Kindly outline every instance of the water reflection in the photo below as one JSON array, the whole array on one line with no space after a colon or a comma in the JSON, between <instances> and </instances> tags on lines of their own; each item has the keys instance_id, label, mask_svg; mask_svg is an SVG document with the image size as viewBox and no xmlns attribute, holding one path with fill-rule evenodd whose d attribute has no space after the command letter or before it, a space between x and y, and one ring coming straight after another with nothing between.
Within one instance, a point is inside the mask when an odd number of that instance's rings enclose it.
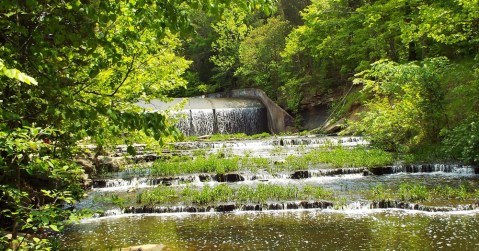
<instances>
[{"instance_id":1,"label":"water reflection","mask_svg":"<svg viewBox=\"0 0 479 251\"><path fill-rule=\"evenodd\" d=\"M413 213L396 210L365 212L359 211L349 213L333 211L269 212L258 213L173 215L124 217L95 220L70 226L62 237L65 248L101 250L150 243L160 243L166 245L167 250L338 250L479 250L479 216L475 214L449 214Z\"/></svg>"}]
</instances>

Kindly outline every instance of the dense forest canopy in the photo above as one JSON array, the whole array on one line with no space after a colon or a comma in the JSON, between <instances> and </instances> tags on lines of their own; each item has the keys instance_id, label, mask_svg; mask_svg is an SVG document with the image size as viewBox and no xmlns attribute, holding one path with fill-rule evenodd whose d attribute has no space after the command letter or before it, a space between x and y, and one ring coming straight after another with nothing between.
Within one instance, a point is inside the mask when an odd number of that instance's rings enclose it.
<instances>
[{"instance_id":1,"label":"dense forest canopy","mask_svg":"<svg viewBox=\"0 0 479 251\"><path fill-rule=\"evenodd\" d=\"M311 2L303 1L279 1L276 13L269 17L255 12L246 15L237 9L232 9L228 15L210 25L203 23L204 27L211 27L201 41L210 41L199 51L186 51L186 58L197 58L202 52L204 65L195 64L187 70L188 88L183 94L197 94L243 87L255 87L263 89L274 99L293 113L301 111L302 107L319 100L338 99L348 93L339 111L345 113L360 105L362 112L361 120L352 120L346 125L346 132L367 134L378 145L388 150L409 151L417 147L446 143L445 152L459 159L476 162L478 154L471 154L478 149L476 124L478 107L473 97L477 92L477 64L479 49L479 1L464 1L460 0L440 1L387 0L381 1L347 1L320 0ZM300 9L301 21L291 14ZM470 130L475 131L471 136L463 133ZM330 106L339 106L333 102Z\"/></svg>"},{"instance_id":2,"label":"dense forest canopy","mask_svg":"<svg viewBox=\"0 0 479 251\"><path fill-rule=\"evenodd\" d=\"M179 133L164 115L153 113L141 114L140 109L132 104L141 99L166 99L173 96L182 97L246 87L260 88L281 105L296 115L307 103L341 97L343 117L359 106L361 111L360 117L347 121L343 132L367 135L378 146L391 151L405 152L432 145L451 158L475 164L479 161L479 0L360 0L306 0L294 1L246 0L242 1L218 0L163 1L147 0L112 1L89 0L65 1L4 0L0 4L0 189L1 228L12 233L13 241L0 236L0 245L11 246L12 242L20 242L17 233L61 229L60 222L67 218L75 219L78 214L61 208L82 195L81 181L84 170L72 162L77 141L87 138L98 146L98 151L119 137L128 145L134 141L124 135L139 135L161 141L168 136L178 137ZM47 238L26 240L32 248L47 248L52 245Z\"/></svg>"}]
</instances>

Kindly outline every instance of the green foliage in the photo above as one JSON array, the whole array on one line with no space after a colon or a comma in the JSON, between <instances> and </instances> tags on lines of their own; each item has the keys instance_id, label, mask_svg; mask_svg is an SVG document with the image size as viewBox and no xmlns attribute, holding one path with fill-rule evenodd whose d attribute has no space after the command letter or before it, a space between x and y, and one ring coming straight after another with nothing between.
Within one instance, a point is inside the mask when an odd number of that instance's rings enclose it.
<instances>
[{"instance_id":1,"label":"green foliage","mask_svg":"<svg viewBox=\"0 0 479 251\"><path fill-rule=\"evenodd\" d=\"M314 150L302 156L287 156L285 164L295 170L308 168L322 163L326 163L338 168L345 167L373 167L389 165L393 163L394 159L392 154L383 150L373 148L371 149L360 147L349 149L341 147L334 147L331 149L325 148Z\"/></svg>"},{"instance_id":2,"label":"green foliage","mask_svg":"<svg viewBox=\"0 0 479 251\"><path fill-rule=\"evenodd\" d=\"M318 94L323 96L328 95L330 90L337 91L349 85L350 79L355 73L368 69L370 64L379 60L389 60L402 63L434 57L447 56L451 61L465 57L473 57L478 54L477 22L479 18L477 1L403 1L395 0L373 1L316 0L302 12L304 24L295 28L288 36L285 50L283 52L284 89L287 98L298 97L305 99L311 98Z\"/></svg>"},{"instance_id":3,"label":"green foliage","mask_svg":"<svg viewBox=\"0 0 479 251\"><path fill-rule=\"evenodd\" d=\"M429 197L429 191L427 187L423 185L414 185L406 183L407 184L402 184L400 185L398 193L399 193L399 198L403 201L423 201L428 199Z\"/></svg>"},{"instance_id":4,"label":"green foliage","mask_svg":"<svg viewBox=\"0 0 479 251\"><path fill-rule=\"evenodd\" d=\"M165 176L182 174L199 173L223 173L238 170L238 157L228 158L224 158L219 154L214 154L207 156L199 156L194 159L190 159L185 161L175 162L156 161L153 165L152 168L152 173L155 174Z\"/></svg>"},{"instance_id":5,"label":"green foliage","mask_svg":"<svg viewBox=\"0 0 479 251\"><path fill-rule=\"evenodd\" d=\"M450 158L457 159L470 164L477 164L479 161L479 118L477 115L479 112L479 101L477 98L479 95L479 69L476 65L472 65L466 62L458 66L458 68L450 81L452 86L447 96L447 113L449 120L449 127L444 129L441 133L444 137L443 142L443 152ZM471 68L475 68L472 73Z\"/></svg>"},{"instance_id":6,"label":"green foliage","mask_svg":"<svg viewBox=\"0 0 479 251\"><path fill-rule=\"evenodd\" d=\"M444 58L431 58L423 61L404 64L399 64L389 61L379 61L373 64L371 69L359 73L354 81L357 84L363 84L365 94L372 96L366 103L367 110L363 115L362 120L353 125L356 129L368 135L373 142L388 150L402 151L408 148L422 143L439 141L439 132L444 124L444 91L440 80L447 70L448 60Z\"/></svg>"},{"instance_id":7,"label":"green foliage","mask_svg":"<svg viewBox=\"0 0 479 251\"><path fill-rule=\"evenodd\" d=\"M94 204L101 203L109 204L120 207L124 207L126 200L126 199L121 197L116 194L106 195L103 194L99 195L95 195L92 200L92 201Z\"/></svg>"},{"instance_id":8,"label":"green foliage","mask_svg":"<svg viewBox=\"0 0 479 251\"><path fill-rule=\"evenodd\" d=\"M312 199L310 200L327 199L332 198L332 193L324 188L308 185L302 188L292 185L285 186L270 184L259 184L254 188L250 186L244 185L234 188L226 184L220 184L214 187L206 186L200 189L195 189L189 186L176 191L168 187L161 186L154 189L143 192L138 195L138 203L159 204L177 203L180 202L201 205L209 205L223 203L234 202L238 204L247 203L259 203L263 204L272 201L286 201Z\"/></svg>"},{"instance_id":9,"label":"green foliage","mask_svg":"<svg viewBox=\"0 0 479 251\"><path fill-rule=\"evenodd\" d=\"M110 138L126 133L142 131L145 136L152 137L158 141L169 136L179 136L178 132L163 114L145 112L133 104L140 99L166 98L165 93L187 83L181 76L191 62L177 55L180 45L179 35L191 31L188 9L200 9L207 13L219 16L233 4L231 0L217 1L154 1L148 0L120 1L17 1L6 0L0 3L0 27L1 31L0 46L0 179L1 188L0 207L1 213L0 228L12 233L12 239L6 243L2 240L2 248L29 249L50 249L46 238L32 237L49 229L58 232L64 219L75 218L71 211L61 209L61 203L71 204L81 193L80 185L82 168L71 164L71 151L77 141L88 137L97 144L99 151L107 144L115 141ZM274 4L268 0L235 1L234 5L245 11L262 10L270 13ZM26 238L19 237L18 230L27 233Z\"/></svg>"},{"instance_id":10,"label":"green foliage","mask_svg":"<svg viewBox=\"0 0 479 251\"><path fill-rule=\"evenodd\" d=\"M5 67L4 62L0 57L0 76L5 76L11 79L14 79L24 83L29 84L37 85L38 83L35 79L18 70L19 69L9 69Z\"/></svg>"},{"instance_id":11,"label":"green foliage","mask_svg":"<svg viewBox=\"0 0 479 251\"><path fill-rule=\"evenodd\" d=\"M161 186L158 187L152 190L138 194L137 199L137 203L144 203L148 204L159 203L168 203L176 200L177 196L177 192L173 189L169 187Z\"/></svg>"},{"instance_id":12,"label":"green foliage","mask_svg":"<svg viewBox=\"0 0 479 251\"><path fill-rule=\"evenodd\" d=\"M239 47L239 53L240 67L236 70L235 75L239 77L243 86L260 88L266 92L270 98L277 99L279 95L278 90L281 86L280 73L281 75L280 67L281 59L280 54L285 46L285 38L292 28L289 23L277 17L273 17L268 19L266 24L255 28L251 31L241 43Z\"/></svg>"},{"instance_id":13,"label":"green foliage","mask_svg":"<svg viewBox=\"0 0 479 251\"><path fill-rule=\"evenodd\" d=\"M313 168L325 163L337 168L350 167L373 167L389 165L393 164L394 158L392 154L380 149L359 147L350 149L334 146L330 148L326 147L314 150L301 156L291 155L286 158L284 163L277 163L273 164L269 159L258 157L247 157L231 156L220 153L207 155L206 152L199 152L193 159L185 157L175 157L168 161L162 160L155 161L151 167L151 175L157 175L166 176L197 173L212 173L221 174L229 172L242 171L256 171L260 169L267 170L272 173L281 172L287 170L299 170ZM277 151L284 151L279 146L274 154L278 154Z\"/></svg>"},{"instance_id":14,"label":"green foliage","mask_svg":"<svg viewBox=\"0 0 479 251\"><path fill-rule=\"evenodd\" d=\"M436 200L455 199L462 200L473 199L477 197L478 190L471 187L468 183L464 183L456 187L446 185L431 187L427 187L424 185L417 184L403 183L397 189L384 186L386 185L381 184L371 188L368 193L370 199L376 201L399 200L408 202L429 201Z\"/></svg>"},{"instance_id":15,"label":"green foliage","mask_svg":"<svg viewBox=\"0 0 479 251\"><path fill-rule=\"evenodd\" d=\"M246 23L247 13L238 8L232 8L224 13L222 20L212 25L212 27L218 37L212 44L212 48L213 54L210 58L211 62L215 65L213 79L217 84L219 86L231 88L235 86L235 80L233 77L234 73L239 66L239 47L241 42L243 41L250 30L250 26Z\"/></svg>"},{"instance_id":16,"label":"green foliage","mask_svg":"<svg viewBox=\"0 0 479 251\"><path fill-rule=\"evenodd\" d=\"M11 245L24 245L32 247L44 248L48 246L48 234L41 240L33 236L18 239L18 232L31 233L42 233L49 229L58 232L68 218L75 218L75 212L63 209L63 203L70 205L83 194L80 186L80 182L83 171L80 167L72 164L60 157L62 153L59 147L49 142L50 138L54 138L62 132L50 129L43 129L35 127L24 127L9 131L0 131L0 184L0 197L1 213L0 220L2 228L7 228L12 234Z\"/></svg>"},{"instance_id":17,"label":"green foliage","mask_svg":"<svg viewBox=\"0 0 479 251\"><path fill-rule=\"evenodd\" d=\"M475 164L479 163L479 119L476 118L466 121L449 131L444 131L445 137L443 141L444 145L443 150L447 155L453 158L456 158L469 164Z\"/></svg>"}]
</instances>

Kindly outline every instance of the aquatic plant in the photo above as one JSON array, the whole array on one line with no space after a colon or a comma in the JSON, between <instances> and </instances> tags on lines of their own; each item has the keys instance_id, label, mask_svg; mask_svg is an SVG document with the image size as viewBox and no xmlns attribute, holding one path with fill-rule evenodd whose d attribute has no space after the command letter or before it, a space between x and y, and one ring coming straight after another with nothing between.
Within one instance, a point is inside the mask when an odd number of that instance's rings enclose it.
<instances>
[{"instance_id":1,"label":"aquatic plant","mask_svg":"<svg viewBox=\"0 0 479 251\"><path fill-rule=\"evenodd\" d=\"M171 202L175 201L178 197L178 195L177 191L169 187L164 186L160 186L154 189L150 190L146 192L139 193L137 197L137 203L144 203L149 204L158 203L158 204Z\"/></svg>"},{"instance_id":2,"label":"aquatic plant","mask_svg":"<svg viewBox=\"0 0 479 251\"><path fill-rule=\"evenodd\" d=\"M370 194L369 196L372 200L377 201L389 200L393 199L393 192L390 190L392 189L386 188L383 184L379 184L379 185L372 187L369 192Z\"/></svg>"},{"instance_id":3,"label":"aquatic plant","mask_svg":"<svg viewBox=\"0 0 479 251\"><path fill-rule=\"evenodd\" d=\"M447 185L443 185L434 187L427 187L424 185L418 184L402 183L396 190L381 184L371 188L368 192L368 197L374 201L397 200L411 202L436 200L455 199L463 200L477 198L479 197L479 189L475 189L466 183L464 183L457 187Z\"/></svg>"},{"instance_id":4,"label":"aquatic plant","mask_svg":"<svg viewBox=\"0 0 479 251\"><path fill-rule=\"evenodd\" d=\"M264 169L272 173L295 170L308 169L321 164L327 164L333 167L339 168L346 167L371 167L382 166L392 164L394 159L392 154L381 150L361 147L350 149L337 146L332 148L328 147L322 147L312 151L303 155L288 155L284 161L272 162L268 158L256 157L236 156L225 149L222 149L216 153L208 155L204 152L198 151L195 158L187 157L173 157L169 160L156 160L151 167L151 174L156 175L165 176L196 173L215 173L220 174L238 171L256 171L260 169ZM278 146L272 150L275 154L280 152L284 152L284 148Z\"/></svg>"},{"instance_id":5,"label":"aquatic plant","mask_svg":"<svg viewBox=\"0 0 479 251\"><path fill-rule=\"evenodd\" d=\"M424 201L430 198L431 197L431 193L426 186L422 185L405 183L400 185L398 193L399 198L403 201Z\"/></svg>"},{"instance_id":6,"label":"aquatic plant","mask_svg":"<svg viewBox=\"0 0 479 251\"><path fill-rule=\"evenodd\" d=\"M340 146L338 146L328 150L323 148L318 150L313 151L307 154L309 159L315 164L322 163L328 163L336 167L372 167L388 165L392 164L394 160L393 155L390 153L380 149L364 147L358 147L350 149L345 148Z\"/></svg>"},{"instance_id":7,"label":"aquatic plant","mask_svg":"<svg viewBox=\"0 0 479 251\"><path fill-rule=\"evenodd\" d=\"M321 187L315 187L308 185L302 188L291 184L284 186L272 184L260 184L254 188L250 186L244 185L234 188L226 184L221 184L213 187L205 186L199 190L189 186L176 190L169 187L160 186L151 190L144 191L137 196L137 203L157 204L176 203L180 202L201 205L206 205L218 203L232 202L239 203L265 203L269 201L311 200L326 199L332 198L332 193Z\"/></svg>"},{"instance_id":8,"label":"aquatic plant","mask_svg":"<svg viewBox=\"0 0 479 251\"><path fill-rule=\"evenodd\" d=\"M115 206L122 207L125 205L126 199L116 194L107 195L101 194L103 195L95 195L92 200L93 203L95 204L99 203L110 204Z\"/></svg>"}]
</instances>

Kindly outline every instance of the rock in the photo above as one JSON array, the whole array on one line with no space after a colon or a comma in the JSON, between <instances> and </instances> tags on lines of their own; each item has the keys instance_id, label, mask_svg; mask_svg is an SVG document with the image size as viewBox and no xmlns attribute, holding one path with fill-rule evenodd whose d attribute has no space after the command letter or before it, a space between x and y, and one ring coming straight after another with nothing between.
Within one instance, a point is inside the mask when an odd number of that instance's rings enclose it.
<instances>
[{"instance_id":1,"label":"rock","mask_svg":"<svg viewBox=\"0 0 479 251\"><path fill-rule=\"evenodd\" d=\"M290 179L303 179L311 177L310 173L308 172L310 171L304 170L300 170L293 172L290 177L292 178Z\"/></svg>"},{"instance_id":2,"label":"rock","mask_svg":"<svg viewBox=\"0 0 479 251\"><path fill-rule=\"evenodd\" d=\"M369 171L375 175L379 175L390 174L394 173L393 167L389 166L386 166L382 167L374 167L369 169Z\"/></svg>"},{"instance_id":3,"label":"rock","mask_svg":"<svg viewBox=\"0 0 479 251\"><path fill-rule=\"evenodd\" d=\"M200 181L202 182L211 181L212 179L211 175L207 174L201 174L198 176Z\"/></svg>"},{"instance_id":4,"label":"rock","mask_svg":"<svg viewBox=\"0 0 479 251\"><path fill-rule=\"evenodd\" d=\"M245 179L242 175L235 173L227 173L223 174L217 174L216 176L216 180L219 182L233 182L244 181Z\"/></svg>"},{"instance_id":5,"label":"rock","mask_svg":"<svg viewBox=\"0 0 479 251\"><path fill-rule=\"evenodd\" d=\"M107 184L106 180L102 179L97 179L93 180L93 187L96 188L102 188L106 187L106 182Z\"/></svg>"},{"instance_id":6,"label":"rock","mask_svg":"<svg viewBox=\"0 0 479 251\"><path fill-rule=\"evenodd\" d=\"M82 176L82 187L87 189L91 187L93 185L93 181L90 179L88 174L86 173L85 172Z\"/></svg>"},{"instance_id":7,"label":"rock","mask_svg":"<svg viewBox=\"0 0 479 251\"><path fill-rule=\"evenodd\" d=\"M135 187L133 188L131 188L127 190L127 193L133 193L137 191L139 189Z\"/></svg>"},{"instance_id":8,"label":"rock","mask_svg":"<svg viewBox=\"0 0 479 251\"><path fill-rule=\"evenodd\" d=\"M244 205L243 210L246 211L255 211L255 205Z\"/></svg>"},{"instance_id":9,"label":"rock","mask_svg":"<svg viewBox=\"0 0 479 251\"><path fill-rule=\"evenodd\" d=\"M151 183L154 185L159 185L170 186L180 178L176 177L162 177L160 178L159 178L151 180Z\"/></svg>"},{"instance_id":10,"label":"rock","mask_svg":"<svg viewBox=\"0 0 479 251\"><path fill-rule=\"evenodd\" d=\"M119 249L122 251L161 251L165 249L165 246L162 244L144 244L146 245L133 246Z\"/></svg>"},{"instance_id":11,"label":"rock","mask_svg":"<svg viewBox=\"0 0 479 251\"><path fill-rule=\"evenodd\" d=\"M283 204L275 203L271 204L268 206L269 211L270 210L282 210L283 208Z\"/></svg>"},{"instance_id":12,"label":"rock","mask_svg":"<svg viewBox=\"0 0 479 251\"><path fill-rule=\"evenodd\" d=\"M99 172L117 172L120 170L120 166L126 164L123 157L105 157L101 158L98 158L96 162L96 166Z\"/></svg>"},{"instance_id":13,"label":"rock","mask_svg":"<svg viewBox=\"0 0 479 251\"><path fill-rule=\"evenodd\" d=\"M151 162L156 160L160 157L156 154L152 153L146 153L148 154L137 155L129 157L133 162L138 163L147 162Z\"/></svg>"},{"instance_id":14,"label":"rock","mask_svg":"<svg viewBox=\"0 0 479 251\"><path fill-rule=\"evenodd\" d=\"M288 208L286 209L298 209L299 208L298 204L297 204L293 202L292 203L288 203L286 207Z\"/></svg>"},{"instance_id":15,"label":"rock","mask_svg":"<svg viewBox=\"0 0 479 251\"><path fill-rule=\"evenodd\" d=\"M96 169L92 161L88 159L81 158L79 159L75 159L74 162L79 165L83 168L86 174L96 174Z\"/></svg>"},{"instance_id":16,"label":"rock","mask_svg":"<svg viewBox=\"0 0 479 251\"><path fill-rule=\"evenodd\" d=\"M236 206L233 204L226 204L222 205L218 205L220 206L216 207L216 211L219 212L230 212L236 209Z\"/></svg>"}]
</instances>

